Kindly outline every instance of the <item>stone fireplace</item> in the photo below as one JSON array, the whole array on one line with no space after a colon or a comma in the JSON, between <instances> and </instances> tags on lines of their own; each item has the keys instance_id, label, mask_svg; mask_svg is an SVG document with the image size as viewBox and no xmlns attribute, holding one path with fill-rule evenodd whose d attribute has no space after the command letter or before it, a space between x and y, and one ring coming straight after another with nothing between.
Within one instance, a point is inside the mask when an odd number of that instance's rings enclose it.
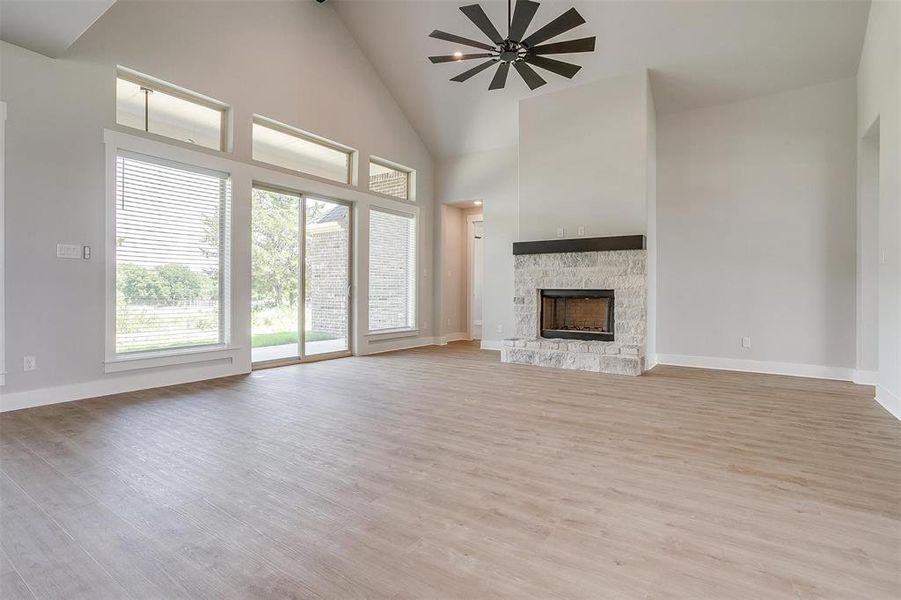
<instances>
[{"instance_id":1,"label":"stone fireplace","mask_svg":"<svg viewBox=\"0 0 901 600\"><path fill-rule=\"evenodd\" d=\"M514 298L515 338L506 340L501 354L504 362L638 376L644 371L647 281L644 236L622 236L611 238L588 238L514 243Z\"/></svg>"}]
</instances>

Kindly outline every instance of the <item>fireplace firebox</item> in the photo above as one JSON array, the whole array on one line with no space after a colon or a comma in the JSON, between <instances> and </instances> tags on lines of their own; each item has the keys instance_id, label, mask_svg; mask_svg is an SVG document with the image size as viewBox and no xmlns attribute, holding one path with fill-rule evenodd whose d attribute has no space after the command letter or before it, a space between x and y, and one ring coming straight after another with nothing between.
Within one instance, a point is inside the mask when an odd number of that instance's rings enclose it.
<instances>
[{"instance_id":1,"label":"fireplace firebox","mask_svg":"<svg viewBox=\"0 0 901 600\"><path fill-rule=\"evenodd\" d=\"M540 335L544 338L553 338L614 341L614 290L588 290L584 289L566 290L540 290L541 297L540 308Z\"/></svg>"}]
</instances>

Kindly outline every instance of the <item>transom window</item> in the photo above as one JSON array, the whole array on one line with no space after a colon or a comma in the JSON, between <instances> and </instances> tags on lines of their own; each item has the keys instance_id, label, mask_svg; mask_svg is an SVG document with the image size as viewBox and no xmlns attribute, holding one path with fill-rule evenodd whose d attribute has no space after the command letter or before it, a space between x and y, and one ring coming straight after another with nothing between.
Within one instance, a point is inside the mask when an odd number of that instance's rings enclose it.
<instances>
[{"instance_id":1,"label":"transom window","mask_svg":"<svg viewBox=\"0 0 901 600\"><path fill-rule=\"evenodd\" d=\"M225 344L227 336L228 250L231 185L228 174L119 150L116 163L115 228L115 354L119 355Z\"/></svg>"},{"instance_id":2,"label":"transom window","mask_svg":"<svg viewBox=\"0 0 901 600\"><path fill-rule=\"evenodd\" d=\"M216 150L226 150L226 118L228 107L223 104L134 73L120 69L117 79L117 123L126 126Z\"/></svg>"},{"instance_id":3,"label":"transom window","mask_svg":"<svg viewBox=\"0 0 901 600\"><path fill-rule=\"evenodd\" d=\"M322 138L261 117L257 116L253 120L252 145L252 159L318 177L347 184L352 183L352 170L354 150Z\"/></svg>"},{"instance_id":4,"label":"transom window","mask_svg":"<svg viewBox=\"0 0 901 600\"><path fill-rule=\"evenodd\" d=\"M369 190L375 192L385 194L407 200L413 200L412 186L413 178L413 171L397 165L372 157L369 164Z\"/></svg>"}]
</instances>

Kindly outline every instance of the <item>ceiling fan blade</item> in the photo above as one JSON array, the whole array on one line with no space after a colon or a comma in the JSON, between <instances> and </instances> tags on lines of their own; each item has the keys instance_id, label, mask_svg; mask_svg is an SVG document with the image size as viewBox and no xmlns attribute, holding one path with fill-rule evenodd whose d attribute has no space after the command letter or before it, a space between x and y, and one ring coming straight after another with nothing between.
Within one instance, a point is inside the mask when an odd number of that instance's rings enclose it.
<instances>
[{"instance_id":1,"label":"ceiling fan blade","mask_svg":"<svg viewBox=\"0 0 901 600\"><path fill-rule=\"evenodd\" d=\"M461 82L465 81L496 63L496 60L491 59L480 64L475 67L464 72L450 79L450 81Z\"/></svg>"},{"instance_id":2,"label":"ceiling fan blade","mask_svg":"<svg viewBox=\"0 0 901 600\"><path fill-rule=\"evenodd\" d=\"M544 41L566 32L586 22L574 7L567 11L558 17L536 31L521 42L528 46L534 46Z\"/></svg>"},{"instance_id":3,"label":"ceiling fan blade","mask_svg":"<svg viewBox=\"0 0 901 600\"><path fill-rule=\"evenodd\" d=\"M438 30L434 30L429 36L433 38L456 43L486 50L495 50L495 47L488 44L452 34Z\"/></svg>"},{"instance_id":4,"label":"ceiling fan blade","mask_svg":"<svg viewBox=\"0 0 901 600\"><path fill-rule=\"evenodd\" d=\"M501 62L489 86L489 90L500 89L504 89L509 69L510 63L506 62Z\"/></svg>"},{"instance_id":5,"label":"ceiling fan blade","mask_svg":"<svg viewBox=\"0 0 901 600\"><path fill-rule=\"evenodd\" d=\"M529 55L524 58L525 62L567 78L571 78L582 68L580 66L565 62L538 56L533 56Z\"/></svg>"},{"instance_id":6,"label":"ceiling fan blade","mask_svg":"<svg viewBox=\"0 0 901 600\"><path fill-rule=\"evenodd\" d=\"M536 71L523 61L517 61L513 63L514 67L526 83L531 90L533 90L547 83Z\"/></svg>"},{"instance_id":7,"label":"ceiling fan blade","mask_svg":"<svg viewBox=\"0 0 901 600\"><path fill-rule=\"evenodd\" d=\"M530 48L529 52L537 55L548 54L591 52L595 49L595 37L591 37L548 44Z\"/></svg>"},{"instance_id":8,"label":"ceiling fan blade","mask_svg":"<svg viewBox=\"0 0 901 600\"><path fill-rule=\"evenodd\" d=\"M484 58L493 57L494 55L490 53L475 53L473 54L450 55L436 56L430 56L429 59L432 63L439 63L454 62L478 58Z\"/></svg>"},{"instance_id":9,"label":"ceiling fan blade","mask_svg":"<svg viewBox=\"0 0 901 600\"><path fill-rule=\"evenodd\" d=\"M484 34L496 44L500 44L504 42L503 38L492 23L480 5L474 4L461 7L460 9Z\"/></svg>"},{"instance_id":10,"label":"ceiling fan blade","mask_svg":"<svg viewBox=\"0 0 901 600\"><path fill-rule=\"evenodd\" d=\"M509 32L509 39L516 41L521 40L533 18L538 8L539 3L528 0L517 0L513 13L511 26Z\"/></svg>"}]
</instances>

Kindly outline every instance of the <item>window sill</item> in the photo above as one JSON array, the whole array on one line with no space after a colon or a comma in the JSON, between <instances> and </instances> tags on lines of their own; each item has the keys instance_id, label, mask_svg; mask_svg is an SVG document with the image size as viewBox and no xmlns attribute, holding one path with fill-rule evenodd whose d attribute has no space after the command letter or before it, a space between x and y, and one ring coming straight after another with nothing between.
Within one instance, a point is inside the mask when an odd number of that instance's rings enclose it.
<instances>
[{"instance_id":1,"label":"window sill","mask_svg":"<svg viewBox=\"0 0 901 600\"><path fill-rule=\"evenodd\" d=\"M414 337L419 335L419 328L401 328L399 329L382 330L372 331L364 334L371 341L377 341L384 340L407 337Z\"/></svg>"},{"instance_id":2,"label":"window sill","mask_svg":"<svg viewBox=\"0 0 901 600\"><path fill-rule=\"evenodd\" d=\"M223 360L233 361L235 352L239 347L213 346L209 347L161 352L145 353L133 356L129 356L107 359L104 363L105 373L111 373L159 367Z\"/></svg>"},{"instance_id":3,"label":"window sill","mask_svg":"<svg viewBox=\"0 0 901 600\"><path fill-rule=\"evenodd\" d=\"M416 206L417 204L415 198L403 198L380 192L366 188L364 188L364 191L373 196L377 198L389 200L401 203L408 206Z\"/></svg>"}]
</instances>

